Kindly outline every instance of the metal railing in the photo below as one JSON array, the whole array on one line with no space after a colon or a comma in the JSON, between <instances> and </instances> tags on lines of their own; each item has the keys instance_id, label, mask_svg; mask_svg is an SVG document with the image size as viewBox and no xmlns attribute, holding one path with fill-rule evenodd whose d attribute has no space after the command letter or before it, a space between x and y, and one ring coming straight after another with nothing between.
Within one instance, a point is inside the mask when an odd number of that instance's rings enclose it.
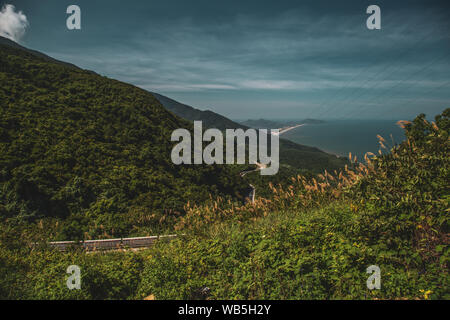
<instances>
[{"instance_id":1,"label":"metal railing","mask_svg":"<svg viewBox=\"0 0 450 320\"><path fill-rule=\"evenodd\" d=\"M128 238L105 239L97 240L87 240L78 242L76 241L59 241L49 242L48 245L57 249L61 251L64 251L71 247L82 246L86 251L107 250L112 250L142 248L148 247L152 245L159 240L170 240L178 236L176 235L163 235L159 236L138 237Z\"/></svg>"}]
</instances>

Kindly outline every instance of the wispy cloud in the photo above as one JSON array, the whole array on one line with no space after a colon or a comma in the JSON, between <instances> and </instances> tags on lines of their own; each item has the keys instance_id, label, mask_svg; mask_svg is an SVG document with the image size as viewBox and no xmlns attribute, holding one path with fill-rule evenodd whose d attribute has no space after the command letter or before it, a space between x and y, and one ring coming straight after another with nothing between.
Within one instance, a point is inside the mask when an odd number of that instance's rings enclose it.
<instances>
[{"instance_id":1,"label":"wispy cloud","mask_svg":"<svg viewBox=\"0 0 450 320\"><path fill-rule=\"evenodd\" d=\"M390 114L393 107L399 104L398 97L415 97L439 87L433 94L445 100L445 87L441 86L448 78L450 67L445 55L450 50L448 33L444 32L448 23L441 12L433 11L384 10L383 29L379 32L369 32L365 26L365 10L356 12L345 10L340 14L325 10L312 12L302 9L291 9L285 12L247 13L232 14L225 19L200 19L187 15L171 15L158 19L158 15L135 28L132 33L111 26L110 34L114 34L114 41L102 37L104 30L94 30L92 37L82 38L86 43L78 47L66 45L64 37L48 54L123 81L132 83L142 88L175 97L183 102L197 106L220 107L219 111L231 116L256 109L277 115L282 110L291 113L309 111L313 113L316 107L331 104L344 109L380 100L386 105L378 111ZM430 101L430 108L438 103Z\"/></svg>"},{"instance_id":2,"label":"wispy cloud","mask_svg":"<svg viewBox=\"0 0 450 320\"><path fill-rule=\"evenodd\" d=\"M19 42L24 35L29 24L28 20L25 14L21 11L16 11L16 7L10 4L5 4L2 8L0 12L0 35L16 42Z\"/></svg>"}]
</instances>

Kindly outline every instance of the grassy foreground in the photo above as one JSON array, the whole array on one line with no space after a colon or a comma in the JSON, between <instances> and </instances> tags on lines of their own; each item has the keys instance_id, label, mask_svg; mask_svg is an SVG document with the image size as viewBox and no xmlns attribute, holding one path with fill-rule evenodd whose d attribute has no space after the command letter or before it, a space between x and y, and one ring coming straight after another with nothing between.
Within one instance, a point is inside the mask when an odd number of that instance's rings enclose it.
<instances>
[{"instance_id":1,"label":"grassy foreground","mask_svg":"<svg viewBox=\"0 0 450 320\"><path fill-rule=\"evenodd\" d=\"M450 108L430 124L422 114L412 122L399 122L406 129L407 141L398 146L392 146L391 154L384 156L367 155L365 164L355 162L343 172L325 173L315 178L293 177L290 182L270 187L273 194L271 198L259 198L256 203L241 206L219 199L213 203L199 207L186 205L187 214L177 220L176 233L185 235L169 243L160 243L150 249L137 252L119 252L103 254L86 254L80 251L62 253L46 248L31 248L29 231L16 225L2 224L0 232L0 299L140 299L152 295L158 299L443 299L449 299L448 251L449 177L449 150ZM72 264L80 265L82 275L82 290L68 290L66 286L66 268ZM381 268L381 290L368 290L366 284L369 275L365 270L373 264ZM383 137L379 137L381 148L390 148Z\"/></svg>"}]
</instances>

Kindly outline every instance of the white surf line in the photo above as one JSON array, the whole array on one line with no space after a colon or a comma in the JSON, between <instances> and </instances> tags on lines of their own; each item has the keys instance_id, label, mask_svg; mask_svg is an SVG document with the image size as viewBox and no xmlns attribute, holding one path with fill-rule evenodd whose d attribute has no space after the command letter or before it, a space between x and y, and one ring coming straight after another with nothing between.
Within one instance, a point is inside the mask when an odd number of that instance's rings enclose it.
<instances>
[{"instance_id":1,"label":"white surf line","mask_svg":"<svg viewBox=\"0 0 450 320\"><path fill-rule=\"evenodd\" d=\"M305 125L306 124L299 124L297 125L285 128L281 128L277 129L280 131L277 133L271 133L274 135L280 135L291 130Z\"/></svg>"}]
</instances>

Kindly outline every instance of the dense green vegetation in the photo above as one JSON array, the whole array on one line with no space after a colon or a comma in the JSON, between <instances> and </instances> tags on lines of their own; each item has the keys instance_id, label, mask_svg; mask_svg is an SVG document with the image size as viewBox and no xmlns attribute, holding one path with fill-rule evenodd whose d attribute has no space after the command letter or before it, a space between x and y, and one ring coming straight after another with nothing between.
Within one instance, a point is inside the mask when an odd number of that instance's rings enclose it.
<instances>
[{"instance_id":1,"label":"dense green vegetation","mask_svg":"<svg viewBox=\"0 0 450 320\"><path fill-rule=\"evenodd\" d=\"M426 121L424 115L419 116L411 123L400 123L405 127L407 140L399 146L394 146L389 155L367 157L365 164L353 162L350 166L335 174L326 171L317 177L307 178L300 176L291 177L289 184L271 185L272 195L268 198L258 198L256 203L239 206L220 198L208 205L189 205L185 216L179 218L176 227L177 232L184 235L169 243L159 243L150 249L139 252L124 252L89 254L79 251L60 253L45 247L31 247L31 239L38 237L45 239L49 226L43 224L33 229L19 224L2 223L0 233L0 298L103 299L141 299L152 294L158 299L236 299L240 298L263 299L449 299L449 223L448 216L450 195L449 190L450 108L431 123ZM65 270L70 263L80 265L82 272L82 290L68 290L65 285ZM366 268L375 264L381 268L381 290L368 290ZM201 295L204 287L210 288L208 295ZM380 147L386 147L384 139L380 136Z\"/></svg>"},{"instance_id":2,"label":"dense green vegetation","mask_svg":"<svg viewBox=\"0 0 450 320\"><path fill-rule=\"evenodd\" d=\"M99 76L91 71L82 70L73 65L56 60L35 51L24 48L9 40L2 38L0 42L0 117L0 217L30 221L47 217L46 223L58 225L51 237L59 240L152 234L166 231L184 211L184 206L188 201L198 204L219 196L242 203L249 190L248 184L237 175L246 166L174 166L170 159L170 135L176 127L192 128L190 123L165 110L152 94L133 86ZM246 178L254 184L262 195L270 194L266 182L278 182L286 177L308 170L318 172L323 168L337 169L347 162L313 148L298 145L284 140L281 147L281 174L271 179L254 174ZM239 125L226 118L211 112L203 112L174 102L168 98L155 94L170 109L189 120L193 117L205 121L206 127L232 128Z\"/></svg>"},{"instance_id":3,"label":"dense green vegetation","mask_svg":"<svg viewBox=\"0 0 450 320\"><path fill-rule=\"evenodd\" d=\"M364 165L353 160L342 170L337 169L345 163L309 148L285 142L281 153L291 161L282 163L279 175L261 178L256 172L240 178L238 173L248 166L174 166L170 160L170 135L173 129L181 127L192 128L190 123L165 110L152 94L137 88L55 60L0 39L0 299L141 299L152 294L158 299L299 299L365 299L378 298L401 299L449 299L449 156L450 108L430 123L420 114L412 123L402 122L408 139L400 145L391 147L380 137L380 148L391 148L388 155L367 155ZM180 237L170 242L160 242L147 250L88 254L75 246L67 252L59 252L47 246L48 239L79 239L154 234L175 231ZM66 287L67 267L74 264L81 267L82 290L70 290ZM382 290L368 290L366 267L377 264L381 270ZM243 196L248 194L247 180L258 187L256 203L244 203ZM328 168L318 175L319 168Z\"/></svg>"},{"instance_id":4,"label":"dense green vegetation","mask_svg":"<svg viewBox=\"0 0 450 320\"><path fill-rule=\"evenodd\" d=\"M184 205L188 202L199 203L218 196L242 203L248 192L248 186L238 175L240 168L227 166L177 166L172 163L170 153L173 145L170 141L171 132L177 128L192 128L191 124L168 111L149 93L136 87L103 77L92 72L59 62L16 45L11 45L5 40L0 43L0 219L34 220L45 217L52 217L59 226L58 239L66 239L100 237L113 237L134 234L142 225L144 234L160 232L172 224L178 215L184 213Z\"/></svg>"}]
</instances>

